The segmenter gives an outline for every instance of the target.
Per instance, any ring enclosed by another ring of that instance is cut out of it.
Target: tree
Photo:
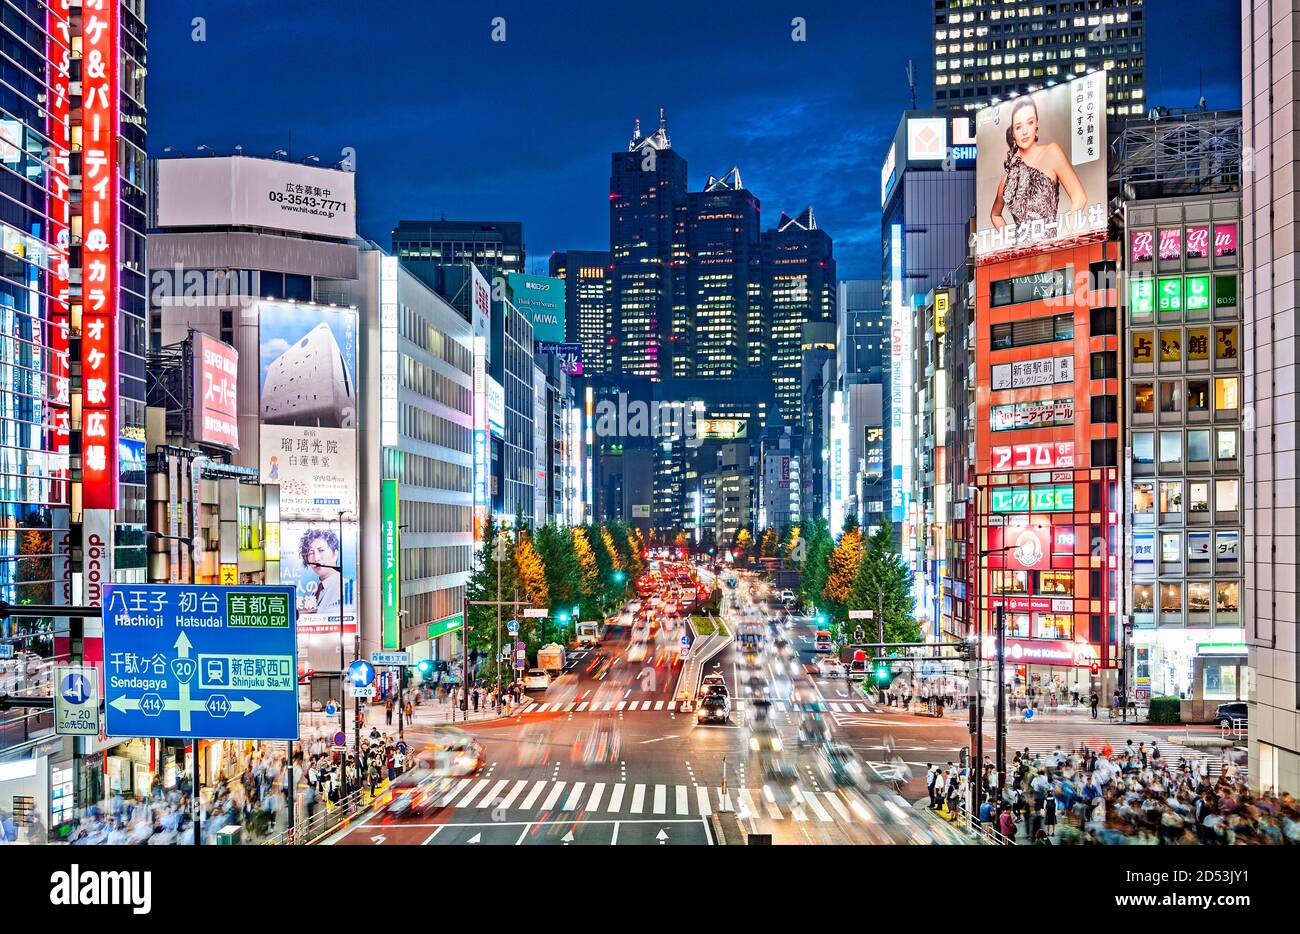
[[[792,558],[795,547],[801,535],[802,529],[801,525],[795,524],[789,528],[788,535],[783,538],[785,542],[784,547],[785,552],[784,557],[788,558]]]
[[[518,581],[515,563],[512,559],[509,536],[489,517],[484,527],[484,537],[466,588],[466,597],[470,602],[465,637],[471,654],[491,658],[496,651],[498,608],[490,605],[473,605],[474,602],[493,602],[501,600],[513,600]],[[498,542],[504,542],[504,560],[498,561]],[[501,581],[498,587],[498,573]]]
[[[689,549],[691,546],[691,542],[685,531],[679,531],[676,536],[673,542],[674,547],[685,549]]]
[[[825,599],[835,607],[837,618],[842,616],[849,597],[849,592],[861,561],[864,551],[861,531],[853,520],[851,525],[846,519],[846,527],[830,556],[828,577],[823,592]]]
[[[547,584],[545,567],[528,530],[524,528],[517,533],[513,557],[518,576],[520,590],[529,602],[535,605],[547,606],[550,602],[550,594]]]
[[[766,558],[776,557],[778,544],[778,539],[776,531],[770,527],[764,531],[760,541],[760,556]]]
[[[572,529],[573,554],[579,570],[578,587],[584,618],[601,618],[599,569],[590,538],[590,530],[584,526]]]
[[[801,602],[805,608],[811,611],[823,602],[823,592],[829,572],[829,561],[834,544],[830,537],[826,522],[819,518],[807,532],[805,543],[800,589]]]
[[[874,613],[879,606],[883,608],[885,642],[921,642],[922,634],[914,617],[913,578],[894,540],[892,526],[883,522],[871,534],[865,545],[865,551],[850,589],[848,606],[855,609],[871,609]],[[874,640],[874,633],[869,637]]]

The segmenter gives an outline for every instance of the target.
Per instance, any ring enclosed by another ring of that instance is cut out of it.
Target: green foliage
[[[912,594],[913,580],[912,574],[903,559],[893,536],[892,525],[882,522],[865,542],[865,551],[849,591],[848,606],[854,609],[875,609],[883,605],[885,642],[909,642],[920,641],[921,633],[913,614],[914,603]]]
[[[805,610],[811,612],[820,605],[825,585],[829,575],[829,561],[834,545],[824,520],[818,518],[811,526],[802,530],[801,535],[805,543],[805,556],[803,562],[800,589],[800,600]]]
[[[1180,698],[1173,696],[1155,696],[1150,699],[1148,713],[1148,721],[1155,723],[1177,723],[1181,722]]]

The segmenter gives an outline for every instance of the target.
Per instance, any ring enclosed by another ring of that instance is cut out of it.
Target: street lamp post
[[[1003,598],[994,611],[996,625],[996,644],[995,659],[997,684],[995,720],[996,726],[995,749],[995,768],[997,776],[999,795],[1005,786],[1006,779],[1005,770],[1005,735],[1007,727],[1005,701],[1005,579],[997,592]],[[978,553],[980,558],[1016,549],[1017,545],[1012,544],[993,549],[983,550]],[[982,765],[982,711],[977,720],[979,731],[978,754]],[[1000,568],[1000,573],[1006,574],[1005,568]],[[977,626],[977,641],[981,635]]]
[[[341,510],[338,514],[339,528],[338,547],[337,551],[338,563],[333,565],[316,562],[306,562],[307,566],[334,570],[339,576],[339,597],[338,604],[340,667],[340,731],[346,738],[346,696],[347,667],[345,659],[344,588],[345,584],[343,566],[343,523],[345,512]],[[346,789],[346,762],[341,760],[340,767],[342,784]],[[359,754],[360,724],[355,727],[355,740],[357,753]],[[357,698],[356,710],[359,715],[361,700]]]

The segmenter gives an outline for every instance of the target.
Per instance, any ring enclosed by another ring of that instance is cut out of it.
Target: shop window
[[[1093,439],[1090,444],[1091,467],[1118,466],[1118,439]]]
[[[1038,614],[1035,638],[1073,641],[1073,617],[1069,614]]]
[[[1133,486],[1133,508],[1135,513],[1146,514],[1151,514],[1154,508],[1155,494],[1155,484],[1151,482],[1135,482]]]
[[[1189,621],[1194,622],[1198,621],[1197,616],[1202,621],[1208,622],[1210,610],[1210,583],[1206,581],[1188,581],[1187,586],[1187,611],[1189,615]]]
[[[1189,481],[1188,488],[1188,511],[1192,513],[1207,513],[1209,509],[1209,481]]]
[[[1159,584],[1160,596],[1160,611],[1162,620],[1168,617],[1177,617],[1181,618],[1183,609],[1182,596],[1183,589],[1181,582],[1167,582]]]
[[[1188,570],[1190,574],[1209,572],[1211,553],[1211,532],[1205,532],[1189,532],[1187,536],[1188,542],[1187,550]]]
[[[1138,414],[1154,414],[1154,384],[1149,382],[1134,383],[1133,391],[1134,405],[1134,412]]]
[[[1215,554],[1218,570],[1234,570],[1237,566],[1239,550],[1240,533],[1236,531],[1217,531],[1215,535]]]
[[[1025,639],[1030,638],[1030,614],[1017,613],[1005,614],[1006,636],[1010,638],[1020,638]]]
[[[1191,463],[1207,463],[1210,459],[1210,433],[1208,429],[1188,430],[1187,435],[1187,460]]]
[[[1181,533],[1162,533],[1161,538],[1161,560],[1165,563],[1180,563],[1182,555],[1181,546]]]
[[[1154,585],[1134,583],[1133,588],[1133,609],[1135,613],[1152,613],[1154,608]]]
[[[1209,380],[1189,380],[1187,384],[1187,412],[1209,412]]]
[[[1222,460],[1237,460],[1237,433],[1236,429],[1216,429],[1216,439],[1217,459]]]
[[[1132,436],[1133,461],[1138,464],[1152,464],[1154,460],[1154,434],[1150,432],[1134,432]]]
[[[1183,481],[1161,481],[1160,486],[1160,510],[1161,514],[1180,512],[1182,505]]]
[[[1238,377],[1221,377],[1215,379],[1215,411],[1235,411],[1238,407]]]
[[[1239,481],[1235,479],[1215,480],[1215,511],[1219,513],[1236,512],[1239,506]]]
[[[993,594],[1028,594],[1028,571],[1012,571],[996,570],[991,572],[991,586]]]
[[[1234,658],[1207,659],[1203,672],[1203,699],[1208,700],[1216,700],[1225,701],[1238,699],[1237,673],[1238,660]]]
[[[1066,596],[1072,596],[1074,592],[1074,577],[1072,572],[1044,571],[1039,573],[1038,590],[1039,595]]]
[[[1181,383],[1173,381],[1165,381],[1160,383],[1160,412],[1165,413],[1176,413],[1181,411]]]
[[[1161,431],[1160,436],[1160,464],[1178,463],[1182,462],[1182,431]]]
[[[1238,581],[1218,581],[1216,585],[1216,622],[1223,624],[1234,624],[1240,622],[1240,614],[1239,597],[1240,585]]]

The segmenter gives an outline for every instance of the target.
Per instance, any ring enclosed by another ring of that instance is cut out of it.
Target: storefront
[[[1072,703],[1076,696],[1084,703],[1091,692],[1098,689],[1092,669],[1098,658],[1097,647],[1086,642],[1032,638],[1020,634],[1012,625],[1013,616],[1020,627],[1038,625],[1018,618],[1029,614],[1008,613],[1006,619],[1007,630],[1004,653],[1004,676],[1008,695],[1012,700],[1033,698],[1042,706],[1065,705]],[[996,639],[989,635],[984,641],[984,658],[996,659]]]
[[[1199,693],[1196,678],[1197,660],[1244,654],[1245,650],[1241,643],[1243,633],[1242,629],[1191,629],[1179,627],[1161,628],[1135,628],[1133,634],[1134,687],[1139,696],[1145,691],[1150,696],[1169,696],[1191,699]],[[1211,661],[1207,669],[1217,670],[1219,666]],[[1221,690],[1216,684],[1209,689],[1212,693]]]

